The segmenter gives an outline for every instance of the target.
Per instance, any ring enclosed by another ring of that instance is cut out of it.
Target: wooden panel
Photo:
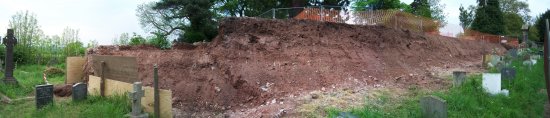
[[[133,85],[129,83],[114,80],[110,79],[105,79],[105,95],[107,96],[124,94],[133,90]],[[172,92],[169,90],[165,90],[161,89],[159,90],[160,100],[160,104],[161,118],[172,118]],[[154,109],[154,88],[146,86],[143,87],[143,88],[145,92],[141,103],[144,108],[145,111],[150,113],[150,115],[153,115]],[[95,95],[99,96],[100,94],[99,89],[100,91],[100,86],[99,81],[100,83],[100,78],[95,76],[90,75],[89,77],[88,86],[88,91],[90,95]]]
[[[67,57],[66,64],[67,64],[66,69],[66,79],[65,83],[68,84],[72,84],[80,82],[82,82],[83,73],[84,71],[84,67],[83,67],[86,62],[86,59],[82,57]]]
[[[136,57],[113,56],[107,56],[93,55],[92,58],[93,63],[94,75],[98,77],[101,77],[102,68],[101,67],[101,62],[104,61],[105,63],[104,71],[105,73],[104,77],[107,78],[112,78],[112,79],[124,82],[132,83],[134,82],[141,81],[138,77],[138,73]]]

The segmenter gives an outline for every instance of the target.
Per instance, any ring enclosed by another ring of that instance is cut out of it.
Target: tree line
[[[460,13],[459,17],[460,23],[463,29],[469,29],[486,33],[498,35],[510,36],[520,38],[522,34],[522,26],[525,25],[529,27],[528,32],[530,40],[542,42],[544,39],[543,33],[544,29],[544,25],[543,20],[549,18],[550,18],[550,10],[548,10],[543,14],[534,18],[529,15],[530,10],[529,5],[526,1],[518,0],[477,0],[478,5],[472,5],[465,8],[462,4],[459,9]]]

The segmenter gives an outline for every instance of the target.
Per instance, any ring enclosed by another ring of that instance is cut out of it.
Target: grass
[[[29,118],[33,117],[48,118],[72,118],[87,117],[110,118],[116,118],[121,117],[130,112],[130,107],[128,98],[124,95],[118,95],[116,96],[105,97],[93,96],[88,96],[87,100],[77,102],[73,102],[70,97],[61,98],[57,97],[54,99],[55,103],[39,110],[36,109],[34,100],[26,101],[17,101],[11,104],[6,104],[0,103],[0,118],[11,118],[18,117]],[[39,65],[22,65],[15,70],[14,75],[19,82],[19,86],[12,86],[0,84],[0,92],[13,99],[31,96],[34,96],[34,85],[44,84],[42,77],[43,70],[47,67]],[[62,75],[55,75],[48,77],[48,81],[52,84],[63,84],[65,76],[61,74]],[[65,69],[64,65],[56,65],[57,68]]]
[[[524,117],[533,118],[542,117],[543,113],[543,106],[547,98],[545,92],[540,91],[545,88],[544,72],[542,60],[538,60],[538,63],[530,69],[522,64],[521,60],[513,60],[512,65],[516,70],[516,78],[510,81],[502,80],[503,89],[508,89],[510,92],[509,96],[501,95],[491,95],[485,92],[482,87],[482,79],[481,75],[473,75],[469,76],[467,81],[462,86],[450,88],[449,90],[441,90],[433,92],[429,92],[418,90],[414,88],[409,89],[410,95],[394,102],[383,105],[373,105],[373,100],[367,100],[366,105],[361,108],[353,108],[345,110],[330,108],[326,108],[327,117],[337,117],[339,113],[344,111],[349,112],[359,117],[367,117],[371,118],[382,117],[422,117],[420,112],[419,99],[424,96],[429,95],[434,95],[446,100],[448,108],[448,113],[449,117],[456,117],[475,118],[479,117],[488,118],[507,118]]]
[[[46,68],[46,66],[36,65],[24,65],[20,66],[17,66],[14,72],[14,76],[20,84],[17,86],[10,85],[6,85],[1,82],[0,83],[0,92],[11,98],[16,98],[28,96],[33,96],[31,95],[34,91],[34,87],[37,85],[44,84],[43,77],[43,72]],[[59,84],[64,83],[64,75],[55,75],[53,76],[48,76],[48,81],[52,84]],[[65,69],[64,65],[56,65],[55,67]],[[4,72],[0,73],[0,77],[4,77]]]

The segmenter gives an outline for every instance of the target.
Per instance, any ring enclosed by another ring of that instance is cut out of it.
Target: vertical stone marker
[[[79,101],[87,99],[87,84],[83,83],[78,83],[74,85],[73,85],[72,89],[72,93],[73,101]]]
[[[17,40],[15,36],[14,35],[14,30],[12,29],[8,29],[7,31],[7,35],[2,41],[2,43],[6,46],[5,61],[5,71],[4,78],[3,82],[7,84],[12,84],[17,85],[18,83],[14,76],[13,75],[14,65],[15,67],[13,60],[13,53],[14,47],[17,43]]]
[[[516,70],[513,68],[504,68],[500,70],[502,78],[502,79],[506,79],[510,80],[515,79],[516,74]]]
[[[465,82],[466,78],[466,72],[462,71],[453,71],[453,76],[454,80],[453,85],[456,87],[460,86],[461,84]]]
[[[485,91],[493,95],[501,93],[501,74],[499,73],[483,73],[482,76],[483,80],[482,81],[482,85]]]
[[[421,98],[420,103],[421,104],[422,116],[424,118],[447,118],[447,108],[446,101],[441,99],[441,98],[434,96],[428,96]]]
[[[39,109],[49,104],[53,103],[53,85],[49,84],[45,85],[37,85],[35,89],[36,94],[35,98],[36,104],[37,109]]]
[[[141,99],[144,95],[144,90],[142,90],[142,83],[140,82],[135,82],[133,85],[133,89],[135,89],[131,92],[130,92],[129,96],[131,100],[132,108],[132,112],[129,114],[126,115],[130,117],[131,118],[148,118],[148,114],[146,113],[142,113],[141,103]]]

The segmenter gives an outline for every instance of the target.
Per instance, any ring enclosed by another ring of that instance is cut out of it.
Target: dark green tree
[[[475,7],[473,6],[471,6],[467,9],[466,9],[461,5],[459,9],[460,13],[459,18],[461,27],[464,29],[469,29],[471,24],[472,23],[474,19],[474,15]]]
[[[182,33],[179,33],[178,42],[186,42],[190,43],[200,41],[209,41],[217,35],[217,24],[214,18],[214,11],[211,9],[216,1],[217,0],[161,0],[154,5],[152,9],[155,10],[166,10],[166,15],[168,16],[163,16],[164,19],[168,21],[179,20],[177,21],[189,22],[187,23],[181,23],[174,27],[182,28]]]
[[[410,6],[404,3],[400,2],[400,0],[356,0],[353,5],[354,9],[357,10],[363,10],[367,9],[378,10],[397,9],[407,10]]]
[[[546,36],[545,37],[546,27],[546,23],[545,25],[546,21],[544,20],[549,19],[550,21],[550,10],[548,10],[540,16],[536,22],[536,28],[538,31],[538,35],[541,42],[544,41],[544,40]]]
[[[416,15],[428,18],[432,18],[432,15],[430,10],[430,6],[428,2],[428,0],[414,0],[410,5],[412,9],[411,8],[411,13]]]
[[[472,24],[471,25],[471,29],[482,32],[491,34],[500,35],[504,34],[505,32],[505,27],[504,23],[503,14],[500,8],[499,0],[478,0],[478,9],[477,9],[475,14],[475,18]]]

